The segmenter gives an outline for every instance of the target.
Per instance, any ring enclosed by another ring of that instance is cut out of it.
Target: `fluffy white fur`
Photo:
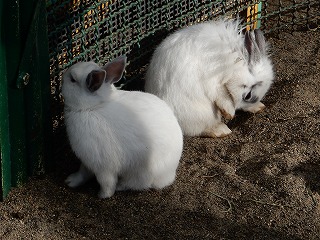
[[[65,119],[66,127],[71,146],[75,153],[82,163],[79,171],[70,175],[65,182],[71,187],[76,187],[95,175],[101,188],[99,197],[104,198],[112,196],[116,190],[124,190],[128,189],[141,190],[152,188],[160,189],[171,184],[175,180],[176,171],[182,151],[183,138],[181,129],[172,111],[164,101],[151,94],[140,92],[131,92],[116,90],[108,79],[95,91],[90,91],[87,86],[87,77],[93,70],[103,71],[95,62],[81,62],[70,67],[63,76],[62,92],[65,103]]]
[[[265,106],[260,102],[270,87],[274,77],[272,64],[268,55],[268,47],[260,31],[251,32],[245,37],[238,21],[226,20],[215,21],[202,23],[181,29],[169,36],[159,45],[155,51],[147,71],[146,78],[145,90],[158,96],[168,103],[173,110],[185,135],[193,136],[198,135],[217,137],[228,135],[231,131],[221,120],[221,115],[228,119],[234,118],[235,110],[240,109],[254,113],[262,110]]]

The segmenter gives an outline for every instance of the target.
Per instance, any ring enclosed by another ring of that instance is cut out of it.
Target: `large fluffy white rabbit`
[[[140,92],[130,92],[118,90],[112,85],[122,77],[126,62],[126,57],[119,57],[102,68],[93,62],[80,62],[70,67],[63,75],[62,93],[64,97],[64,112],[66,128],[70,143],[73,150],[82,163],[79,171],[70,175],[65,182],[71,187],[79,186],[90,178],[95,176],[101,188],[99,197],[104,198],[112,196],[116,190],[124,190],[128,189],[141,190],[152,188],[160,189],[171,184],[175,179],[176,171],[182,151],[183,141],[182,131],[173,112],[164,101],[152,94]]]
[[[222,137],[232,132],[221,120],[221,115],[228,119],[233,118],[237,109],[255,113],[264,109],[264,104],[260,102],[272,84],[274,77],[273,66],[268,54],[268,47],[262,32],[258,30],[242,33],[243,28],[239,25],[239,21],[229,20],[219,20],[197,24],[179,30],[169,36],[159,45],[155,51],[147,71],[146,77],[145,90],[158,96],[168,103],[173,110],[185,135],[198,136]]]

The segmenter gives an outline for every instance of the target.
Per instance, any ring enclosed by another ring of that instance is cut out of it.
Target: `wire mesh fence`
[[[277,0],[273,0],[271,1],[263,1],[264,6],[261,18],[263,23],[262,25],[266,33],[270,33],[278,35],[283,31],[292,32],[302,30],[317,30],[320,25],[320,2],[316,0],[302,1],[304,0],[289,0],[285,1]]]
[[[189,25],[223,16],[232,18],[239,17],[245,22],[259,22],[261,27],[266,33],[279,35],[282,31],[317,30],[320,24],[320,0],[290,0],[284,1],[278,0],[260,1],[228,0],[224,1],[196,0],[137,0],[133,1],[115,0],[47,0],[49,49],[50,59],[51,91],[53,102],[53,117],[54,129],[58,129],[62,123],[62,108],[60,91],[61,83],[61,75],[66,68],[79,61],[87,61],[91,60],[101,64],[105,63],[111,59],[124,54],[128,56],[129,63],[127,69],[125,82],[129,82],[136,78],[143,78],[144,70],[155,48],[168,34],[176,29]]]

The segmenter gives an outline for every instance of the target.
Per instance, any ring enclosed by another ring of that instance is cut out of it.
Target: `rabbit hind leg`
[[[169,170],[165,172],[164,172],[155,178],[152,184],[152,188],[157,189],[161,189],[172,184],[174,181],[175,180],[176,172],[175,170]]]
[[[144,190],[150,188],[151,184],[151,179],[150,174],[149,174],[147,169],[139,169],[141,170],[127,172],[123,174],[119,178],[118,182],[116,186],[116,191],[134,190]]]

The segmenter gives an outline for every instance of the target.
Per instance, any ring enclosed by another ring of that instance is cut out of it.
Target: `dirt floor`
[[[176,179],[173,185],[161,191],[133,192],[121,192],[109,199],[101,200],[97,198],[98,184],[93,181],[78,189],[70,189],[64,185],[64,179],[79,166],[71,152],[57,157],[57,170],[48,175],[31,179],[29,183],[22,187],[13,189],[7,198],[0,205],[0,239],[291,239],[320,239],[320,73],[320,32],[309,31],[291,34],[282,34],[281,39],[271,38],[273,58],[277,76],[274,85],[263,101],[267,107],[264,112],[256,115],[242,112],[238,112],[235,119],[228,123],[233,132],[231,136],[220,139],[186,137],[183,154]]]

